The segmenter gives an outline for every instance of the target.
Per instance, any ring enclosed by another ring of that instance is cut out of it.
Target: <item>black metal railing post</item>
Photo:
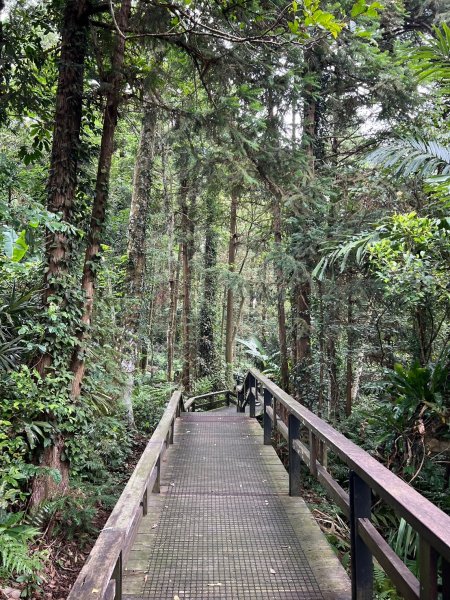
[[[373,558],[371,552],[360,536],[358,530],[358,521],[365,518],[370,519],[371,513],[371,488],[354,471],[350,471],[350,484],[349,488],[350,512],[351,563],[352,587],[352,600],[372,600],[373,596]]]
[[[300,490],[301,460],[299,454],[294,450],[293,443],[295,440],[299,440],[300,434],[300,420],[292,414],[289,414],[288,421],[288,436],[289,458],[289,496],[300,496]]]
[[[251,418],[255,418],[256,408],[256,393],[257,395],[256,386],[257,384],[256,379],[253,375],[249,374],[248,376],[249,388],[248,396],[249,410],[249,414]]]
[[[264,421],[263,419],[264,427],[264,445],[271,445],[272,431],[272,420],[267,412],[267,408],[272,406],[272,395],[265,387],[263,392],[264,398]]]

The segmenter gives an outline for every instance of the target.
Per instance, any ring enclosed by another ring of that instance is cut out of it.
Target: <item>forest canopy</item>
[[[62,598],[72,580],[59,571],[58,590],[53,593],[51,564],[64,540],[83,539],[87,548],[128,477],[134,458],[157,424],[172,390],[181,386],[188,395],[235,386],[250,365],[256,366],[301,402],[358,443],[445,511],[450,512],[449,266],[450,262],[450,11],[447,0],[300,0],[134,0],[0,0],[0,584],[16,586],[26,598]],[[391,541],[398,539],[400,525],[392,514],[383,522]],[[412,562],[415,556],[413,537],[409,547],[395,546]],[[387,580],[379,579],[379,593],[391,593]],[[349,554],[344,539],[335,539],[339,552]]]

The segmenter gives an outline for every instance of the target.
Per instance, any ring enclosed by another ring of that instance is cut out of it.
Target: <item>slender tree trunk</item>
[[[167,224],[168,246],[168,276],[169,298],[169,308],[167,330],[166,338],[167,342],[167,381],[173,381],[174,377],[173,367],[174,353],[174,345],[178,284],[181,246],[180,244],[177,262],[175,262],[174,255],[175,212],[174,214],[171,185],[172,178],[167,178],[169,165],[166,147],[163,143],[161,152],[162,168],[162,178],[164,197],[165,210],[168,217]]]
[[[169,303],[169,313],[167,335],[167,375],[168,381],[174,381],[174,375],[173,367],[174,361],[174,345],[176,334],[176,323],[179,283],[182,245],[180,243],[176,266],[173,266],[173,261],[172,263],[171,270],[169,274],[169,292],[170,296]]]
[[[232,387],[234,383],[232,375],[233,371],[234,353],[233,335],[234,321],[234,291],[232,285],[229,285],[227,290],[226,305],[225,347],[226,377],[227,384]],[[237,241],[237,224],[238,190],[234,189],[231,194],[230,217],[229,239],[228,252],[228,271],[234,274],[235,268]]]
[[[285,308],[285,287],[282,269],[278,265],[275,268],[275,275],[277,283],[277,305],[278,327],[280,352],[281,380],[281,386],[285,391],[289,392],[289,371],[288,362],[287,339],[286,317]],[[281,215],[281,199],[274,195],[272,205],[274,239],[277,256],[281,258],[282,246]]]
[[[317,282],[318,306],[318,324],[319,358],[319,378],[318,401],[318,416],[322,417],[324,412],[323,407],[325,372],[325,345],[324,322],[323,290],[321,281]]]
[[[93,307],[96,276],[100,251],[101,236],[105,220],[112,155],[114,150],[113,141],[118,118],[118,110],[120,102],[120,95],[123,78],[122,73],[125,51],[125,40],[121,35],[117,35],[116,43],[112,59],[112,74],[106,100],[106,105],[103,122],[103,128],[95,191],[90,225],[88,233],[82,280],[82,287],[85,297],[82,320],[82,328],[78,334],[79,342],[73,353],[71,367],[73,373],[72,392],[72,398],[77,399],[81,392],[81,387],[85,372],[85,361],[83,343],[91,322]],[[120,31],[124,31],[127,26],[131,10],[131,0],[123,0],[116,21]]]
[[[181,181],[180,192],[181,224],[182,246],[183,288],[183,360],[182,383],[185,390],[189,392],[191,390],[192,378],[192,355],[191,351],[192,337],[192,318],[191,297],[192,275],[192,260],[194,253],[194,235],[195,231],[194,224],[195,196],[195,187],[193,183],[189,186],[187,177]]]
[[[297,344],[297,360],[301,363],[310,359],[310,338],[311,326],[310,307],[311,287],[309,281],[305,281],[296,287],[297,293],[296,295],[297,321],[298,332],[296,340]]]
[[[129,424],[134,428],[134,421],[132,399],[135,375],[139,359],[139,334],[144,292],[144,279],[146,267],[146,234],[152,179],[155,136],[157,115],[154,108],[145,102],[139,146],[135,165],[128,231],[127,270],[125,283],[128,294],[124,323],[124,332],[122,350],[122,369],[126,376],[126,381],[123,397],[123,401],[126,408]]]
[[[217,373],[217,361],[216,350],[214,340],[214,335],[217,307],[217,275],[214,271],[217,263],[217,246],[218,238],[215,230],[216,212],[216,201],[212,198],[207,198],[207,205],[204,260],[204,279],[203,296],[200,313],[198,353],[199,376],[212,376]]]
[[[350,289],[348,296],[347,315],[347,345],[346,368],[346,396],[345,413],[348,418],[351,414],[352,410],[353,393],[353,362],[354,348],[353,315],[353,306],[354,302],[352,293]]]
[[[329,306],[329,321],[327,331],[327,345],[328,367],[330,394],[330,418],[336,420],[339,418],[339,407],[340,400],[339,387],[339,370],[338,363],[337,340],[338,316],[335,303]]]
[[[70,221],[76,192],[82,111],[84,66],[86,53],[89,24],[88,19],[89,2],[85,0],[66,0],[61,40],[61,50],[56,98],[55,124],[54,128],[48,187],[47,207],[49,211],[58,215],[65,221]],[[61,477],[60,484],[56,483],[53,478],[47,475],[36,477],[33,482],[30,503],[31,508],[38,506],[42,501],[65,493],[69,484],[69,463],[62,458],[65,444],[63,435],[58,433],[53,444],[45,449],[40,460],[40,466],[58,470]],[[69,256],[69,239],[66,233],[47,231],[45,243],[46,261],[47,266],[44,285],[43,302],[44,308],[48,306],[50,299],[61,297],[64,276],[67,272]],[[45,376],[52,362],[52,352],[46,351],[39,357],[36,367],[41,376]]]

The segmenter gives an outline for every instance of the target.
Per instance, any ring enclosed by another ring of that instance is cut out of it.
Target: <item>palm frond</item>
[[[391,171],[394,175],[406,177],[412,175],[419,176],[424,178],[439,174],[442,177],[450,177],[450,147],[446,146],[435,140],[426,140],[409,137],[407,138],[402,138],[388,145],[378,148],[367,156],[366,160],[368,164],[380,166]]]
[[[442,95],[450,95],[450,28],[445,22],[440,27],[434,26],[434,37],[430,40],[426,40],[426,43],[415,52],[412,58],[412,65],[418,74],[420,81],[430,81],[435,82],[440,86]]]

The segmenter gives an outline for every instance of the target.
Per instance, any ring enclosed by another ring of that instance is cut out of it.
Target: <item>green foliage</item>
[[[279,376],[280,369],[279,366],[274,359],[280,355],[278,351],[270,355],[267,354],[261,342],[255,336],[247,340],[239,338],[237,338],[237,342],[245,347],[247,356],[249,356],[255,364],[257,368],[263,372],[266,375],[277,380]]]
[[[446,96],[450,95],[450,28],[448,24],[444,22],[440,27],[436,26],[433,27],[434,36],[430,39],[424,38],[422,47],[415,51],[411,58],[412,63],[419,76],[419,80],[435,82],[439,85],[440,93]]]
[[[391,171],[394,176],[400,176],[407,177],[413,175],[425,178],[438,174],[441,178],[445,176],[450,178],[450,147],[442,144],[435,140],[426,140],[417,138],[407,137],[391,143],[387,146],[382,146],[368,155],[367,160],[369,164],[380,166]]]
[[[138,383],[135,389],[133,399],[133,407],[136,424],[140,432],[147,435],[151,435],[156,427],[167,405],[174,387],[172,383],[154,384],[148,382],[144,379],[141,383]]]
[[[10,577],[16,575],[33,576],[42,569],[45,557],[45,553],[35,551],[31,552],[29,548],[29,544],[37,539],[39,534],[39,530],[23,522],[24,512],[10,513],[0,510],[0,576],[5,577]]]

